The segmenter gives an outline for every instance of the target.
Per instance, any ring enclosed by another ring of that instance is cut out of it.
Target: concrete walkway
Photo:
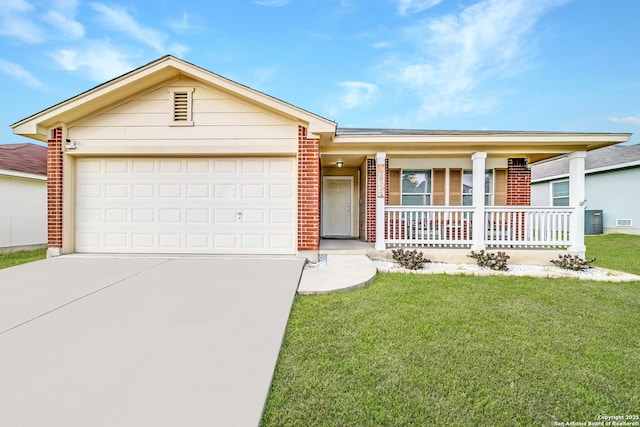
[[[314,268],[305,268],[303,272],[298,292],[300,294],[319,294],[352,289],[364,286],[376,277],[376,268],[371,260],[365,254],[335,254],[331,253],[326,255],[326,266]]]
[[[259,426],[304,260],[293,258],[260,258],[256,259],[206,258],[149,259],[141,258],[84,258],[60,257],[0,270],[0,425],[29,427],[228,426]]]

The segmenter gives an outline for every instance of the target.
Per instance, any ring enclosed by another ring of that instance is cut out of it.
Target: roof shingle
[[[43,175],[47,175],[47,147],[31,143],[23,143],[19,144],[12,144],[0,145],[0,169]]]
[[[632,145],[617,145],[600,148],[587,152],[585,163],[585,172],[601,169],[615,169],[622,165],[633,163],[640,162],[640,144]],[[532,180],[534,181],[552,177],[567,175],[569,172],[569,163],[568,158],[564,157],[559,159],[532,165]]]

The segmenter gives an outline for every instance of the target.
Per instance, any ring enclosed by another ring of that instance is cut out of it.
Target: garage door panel
[[[166,253],[268,253],[295,254],[295,160],[282,158],[270,159],[164,159],[77,159],[76,226],[76,251],[83,252]]]

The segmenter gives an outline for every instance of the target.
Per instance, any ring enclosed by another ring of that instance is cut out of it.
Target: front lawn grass
[[[601,235],[585,236],[585,244],[587,248],[586,258],[596,257],[596,260],[593,265],[640,275],[640,235],[618,234]]]
[[[473,277],[463,276],[380,274],[368,288],[343,293],[296,297],[263,418],[263,426],[552,426],[556,422],[597,422],[599,414],[639,414],[640,380],[640,283],[611,283],[562,279],[539,279],[527,277]]]
[[[0,269],[14,266],[26,263],[43,259],[46,257],[46,248],[41,249],[31,250],[4,253],[0,253]]]

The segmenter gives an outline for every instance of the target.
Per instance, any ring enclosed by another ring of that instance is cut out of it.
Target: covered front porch
[[[379,253],[398,247],[424,248],[428,254],[448,252],[467,255],[473,250],[505,250],[515,261],[514,251],[524,256],[525,260],[541,257],[548,261],[559,253],[566,252],[584,257],[585,158],[587,150],[624,141],[629,135],[610,134],[495,132],[474,131],[454,133],[390,130],[339,130],[332,141],[321,141],[321,161],[323,177],[339,178],[331,175],[352,174],[353,187],[349,198],[351,217],[347,214],[343,224],[352,223],[350,237],[366,241]],[[562,206],[531,206],[529,163],[566,155],[570,162],[569,192]],[[323,207],[322,221],[326,222],[327,211],[333,212],[326,203]],[[323,188],[323,201],[331,189]]]

